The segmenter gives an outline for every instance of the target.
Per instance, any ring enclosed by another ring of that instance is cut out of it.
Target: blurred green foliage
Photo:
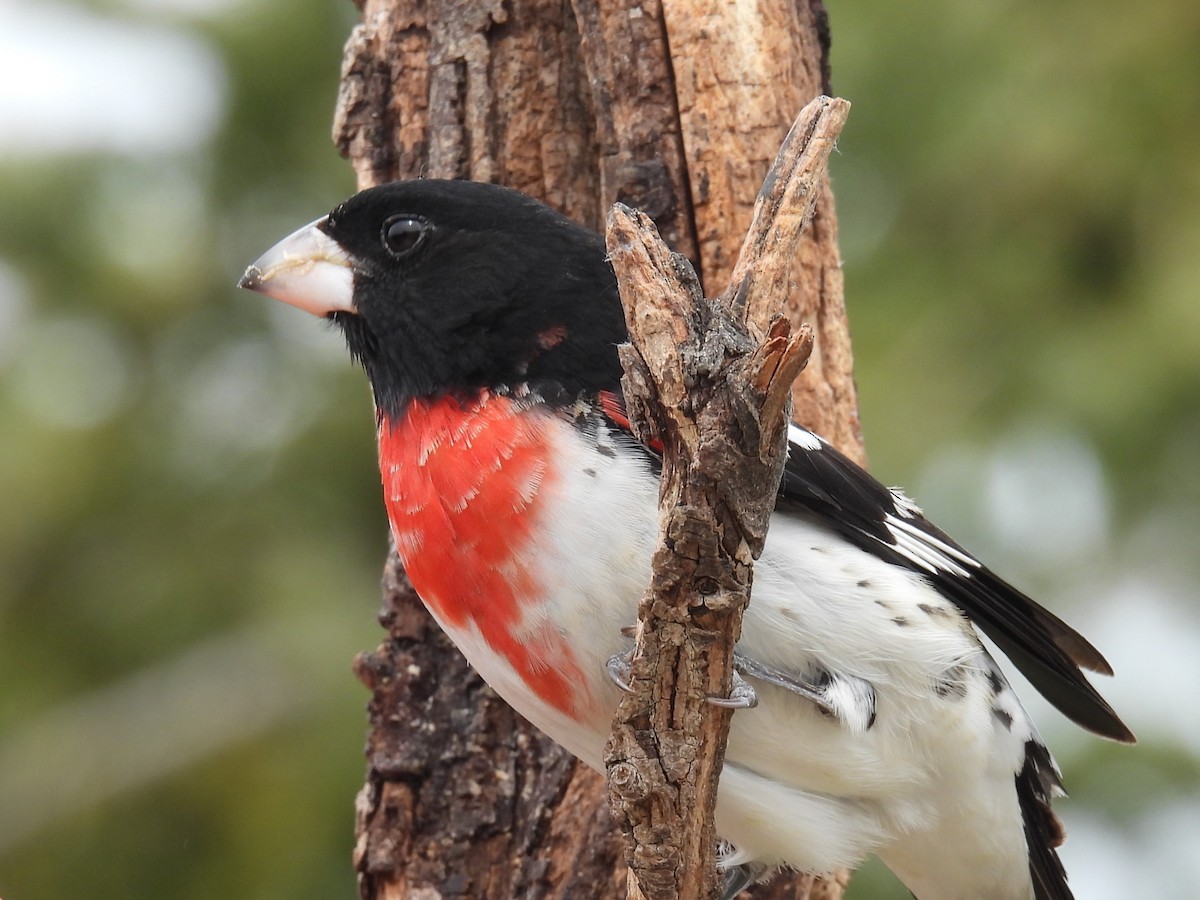
[[[279,237],[351,192],[353,175],[328,142],[342,43],[357,15],[349,0],[105,0],[88,7],[98,17],[181,32],[216,56],[224,72],[224,106],[215,131],[194,146],[143,154],[85,148],[51,153],[0,150],[0,747],[0,896],[13,900],[68,897],[319,898],[354,896],[350,854],[366,695],[349,672],[353,654],[378,642],[373,616],[385,539],[367,390],[333,336],[313,320],[232,288],[244,265]],[[1153,582],[1174,599],[1181,648],[1195,652],[1200,398],[1200,7],[1194,2],[831,3],[835,89],[855,104],[834,165],[863,415],[872,461],[883,479],[927,490],[926,507],[973,546],[1000,556],[1015,580],[1067,605],[1085,630],[1120,585]],[[1049,726],[1080,803],[1066,808],[1128,835],[1129,866],[1163,864],[1148,845],[1157,808],[1190,797],[1183,821],[1200,824],[1196,731],[1171,730],[1169,705],[1163,718],[1139,723],[1139,709],[1123,709],[1146,740],[1137,756]],[[1097,460],[1101,511],[1114,510],[1087,548],[1038,568],[996,535],[980,486],[1029,432],[1068,438]],[[1147,669],[1161,680],[1127,686],[1121,697],[1165,697],[1180,689],[1169,654]],[[851,897],[892,896],[898,889],[874,866],[856,882]],[[1161,896],[1196,895],[1200,885],[1181,872],[1163,876]],[[1132,680],[1146,643],[1109,653]],[[1134,589],[1119,614],[1139,615]]]

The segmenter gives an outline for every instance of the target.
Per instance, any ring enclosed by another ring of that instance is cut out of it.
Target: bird
[[[238,284],[329,320],[343,332],[351,357],[365,370],[373,394],[382,490],[395,549],[425,606],[486,682],[518,712],[576,756],[600,772],[639,599],[649,581],[656,537],[661,451],[634,436],[621,393],[618,349],[628,334],[604,238],[524,194],[495,184],[418,178],[365,189],[277,243],[248,268]],[[822,875],[877,855],[919,900],[1066,900],[1073,897],[1057,851],[1065,832],[1050,803],[1063,792],[1060,771],[981,633],[1066,717],[1101,737],[1132,744],[1134,735],[1080,671],[1113,674],[1102,654],[1062,620],[1007,583],[935,525],[907,494],[884,485],[813,431],[789,425],[787,461],[733,662],[758,704],[733,716],[715,814],[730,891],[781,867]]]

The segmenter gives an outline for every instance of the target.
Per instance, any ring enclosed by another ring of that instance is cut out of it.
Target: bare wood
[[[697,189],[693,201],[700,245],[703,282],[712,289],[728,284],[736,256],[760,184],[799,108],[823,90],[820,83],[805,84],[800,80],[801,38],[796,0],[750,0],[732,5],[722,0],[663,0],[663,9],[673,57],[675,84],[690,175]]]
[[[580,30],[583,58],[589,76],[599,154],[601,193],[608,205],[618,200],[651,216],[670,247],[694,260],[698,256],[684,153],[665,25],[658,0],[571,0]]]
[[[606,243],[617,277],[631,341],[620,348],[625,371],[622,385],[631,422],[644,442],[659,441],[664,448],[660,500],[660,533],[650,586],[641,603],[629,692],[620,703],[606,753],[610,801],[627,839],[627,858],[641,892],[656,900],[718,897],[722,882],[716,869],[714,811],[731,711],[709,704],[709,697],[728,697],[733,689],[733,653],[750,593],[753,559],[762,550],[785,460],[790,388],[814,348],[811,329],[793,330],[788,318],[777,313],[801,226],[810,215],[830,151],[849,109],[846,102],[821,96],[803,109],[765,182],[731,282],[719,299],[705,299],[690,264],[663,244],[649,219],[618,204],[610,212]]]
[[[828,160],[849,113],[849,103],[845,100],[820,97],[807,104],[791,127],[765,180],[756,201],[749,228],[729,281],[735,314],[760,334],[767,330],[769,320],[777,315],[790,291],[791,260],[802,236],[802,229],[810,221],[821,190],[825,183]]]
[[[815,96],[829,94],[828,23],[822,0],[662,0],[670,47],[698,239],[701,281],[710,287],[727,284],[763,178],[797,111]],[[858,415],[833,198],[827,179],[822,181],[812,223],[797,246],[793,288],[784,307],[793,323],[808,322],[816,331],[816,348],[811,362],[793,390],[794,418],[824,436],[859,463],[865,462]]]
[[[364,0],[361,20],[347,42],[333,129],[333,141],[354,166],[361,188],[400,178],[425,177],[461,178],[502,183],[541,199],[580,222],[599,226],[601,209],[587,74],[581,63],[578,31],[569,10],[555,0]]]
[[[847,871],[840,871],[826,878],[820,878],[809,875],[793,875],[789,878],[776,878],[766,883],[754,886],[750,891],[739,895],[741,897],[752,896],[754,900],[840,900],[849,884],[851,873]]]

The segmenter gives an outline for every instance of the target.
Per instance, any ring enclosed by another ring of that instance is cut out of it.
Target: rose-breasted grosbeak
[[[621,401],[616,346],[627,338],[617,290],[602,238],[519,193],[488,184],[427,180],[396,183],[361,192],[272,248],[248,269],[240,284],[335,321],[369,377],[375,398],[382,480],[395,546],[420,597],[476,669],[511,705],[580,758],[598,769],[618,695],[605,666],[631,647],[625,634],[648,579],[657,526],[658,462],[631,434]],[[821,874],[876,853],[921,900],[984,898],[1059,900],[1071,897],[1056,850],[1064,835],[1049,800],[1062,790],[1058,770],[1021,704],[975,632],[982,629],[1065,716],[1101,735],[1123,742],[1134,737],[1079,669],[1112,674],[1102,655],[1070,627],[1002,580],[927,520],[911,499],[882,485],[815,434],[793,425],[787,465],[737,651],[738,669],[758,694],[758,707],[733,717],[717,810],[718,831],[735,847],[724,864],[786,865]]]

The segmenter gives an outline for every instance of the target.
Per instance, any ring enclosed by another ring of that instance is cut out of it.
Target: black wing
[[[900,493],[889,489],[844,455],[809,431],[792,425],[789,436],[789,454],[780,490],[779,512],[807,511],[856,545],[885,560],[920,573],[982,629],[1051,703],[1080,726],[1118,741],[1133,743],[1133,734],[1082,674],[1080,667],[1105,674],[1113,674],[1106,660],[1087,640],[1047,610],[998,577],[924,517],[920,509]]]

